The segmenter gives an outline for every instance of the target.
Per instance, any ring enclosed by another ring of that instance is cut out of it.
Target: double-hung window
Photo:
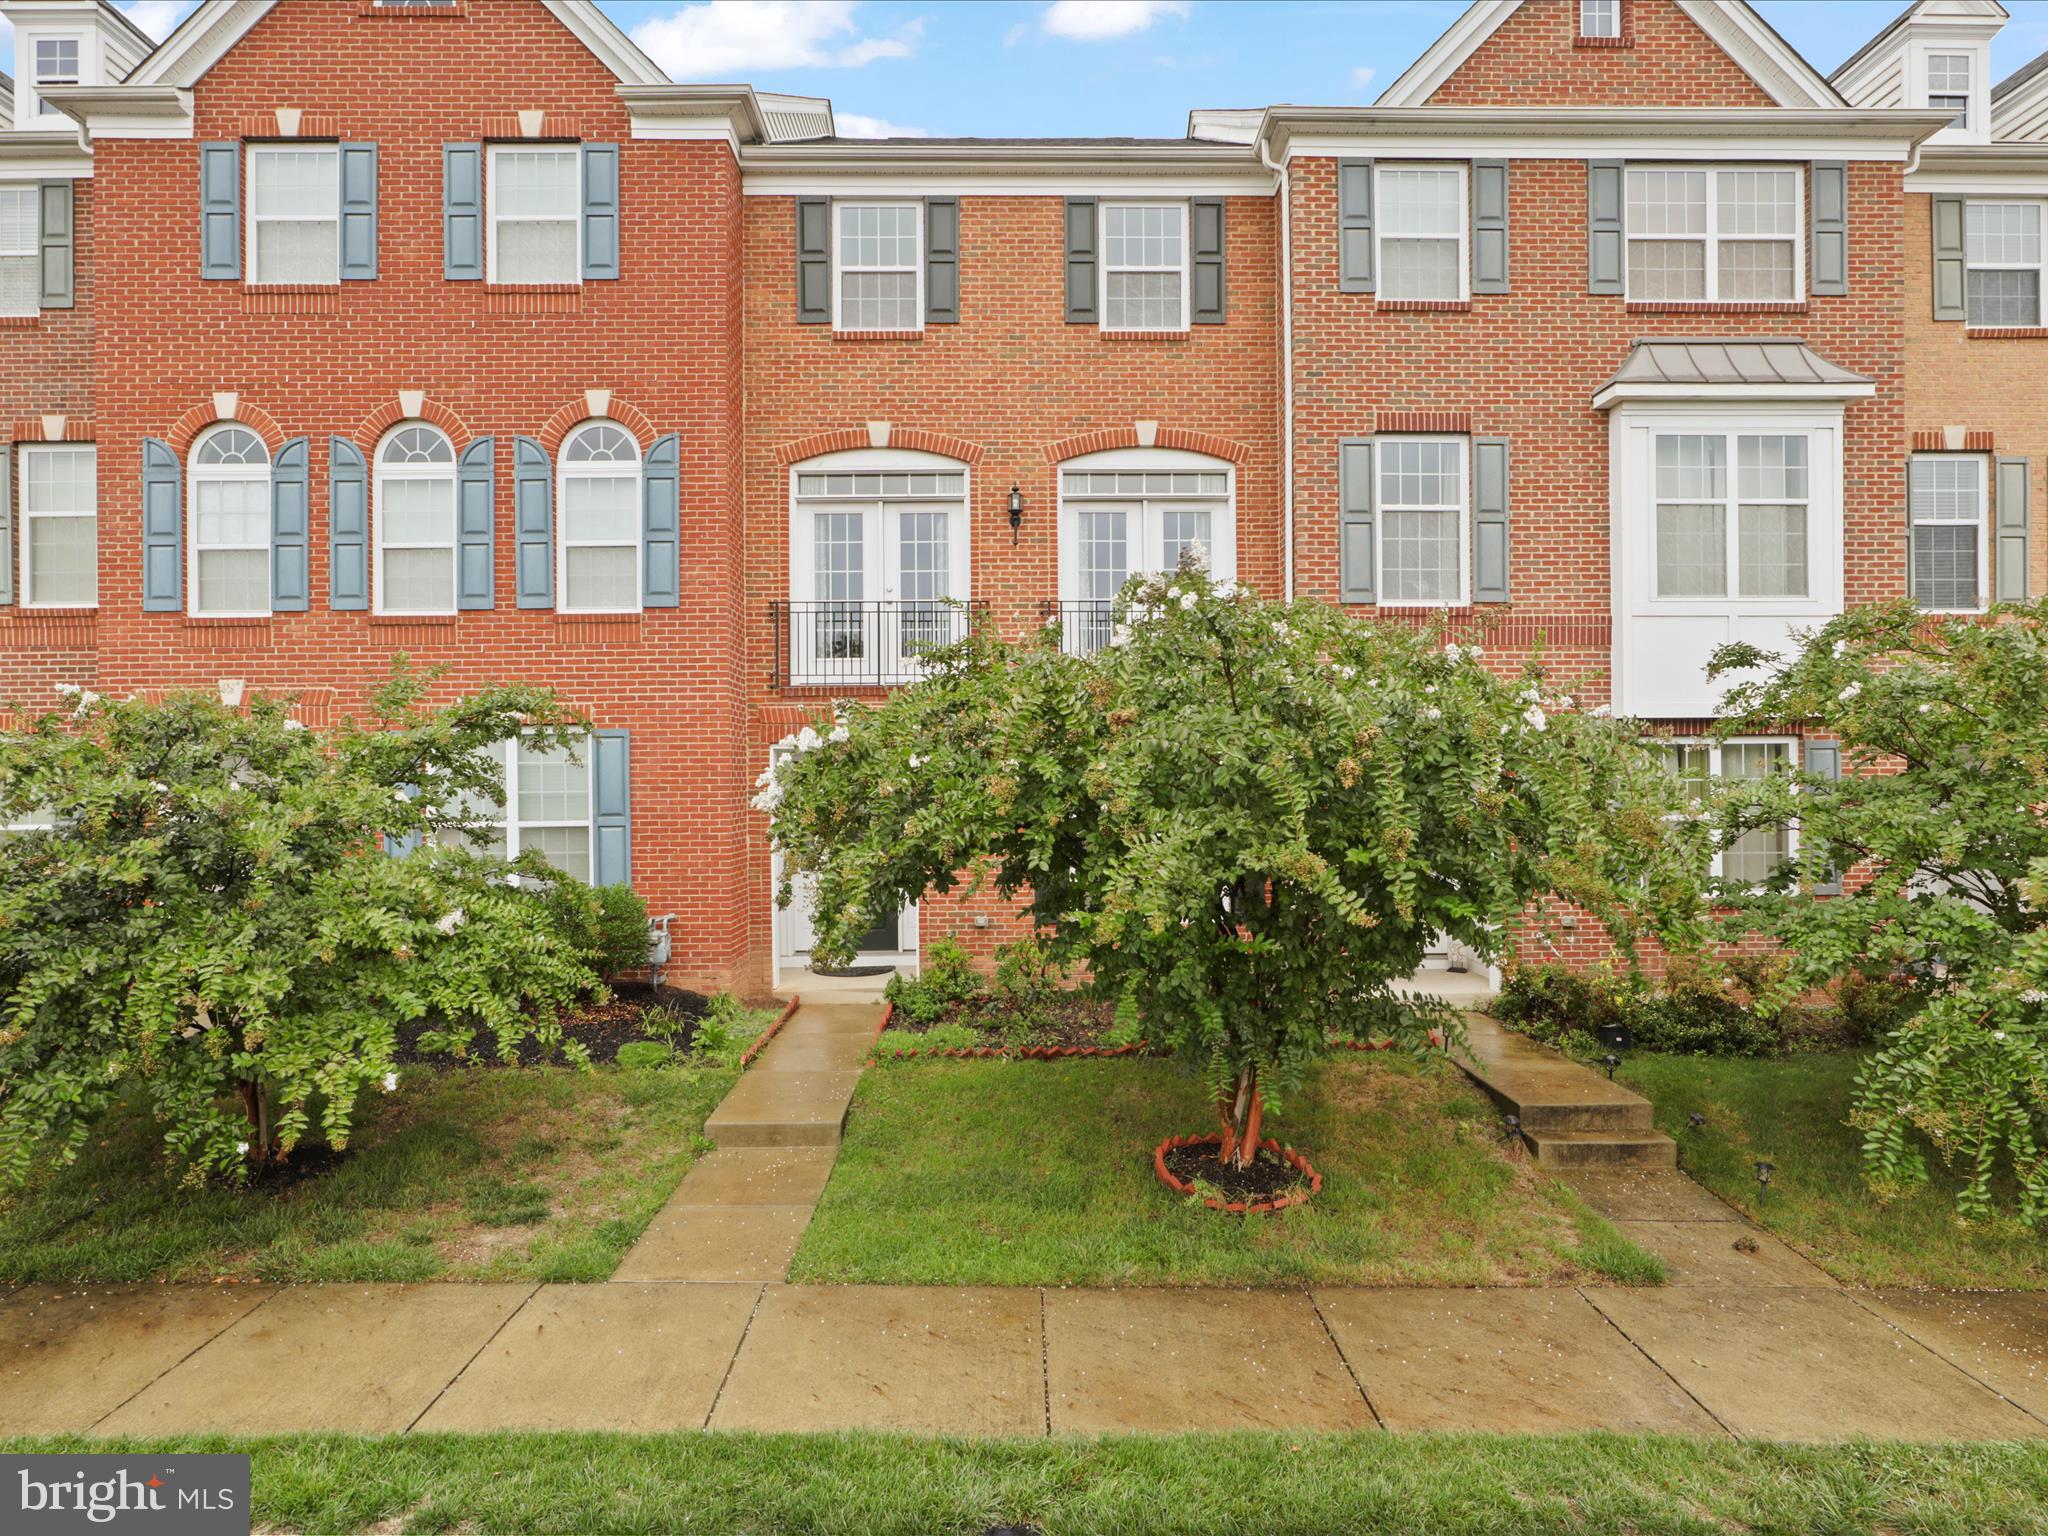
[[[454,613],[456,605],[456,470],[454,453],[448,438],[430,426],[415,424],[400,427],[388,435],[378,453],[376,478],[377,566],[375,585],[379,613]]]
[[[641,607],[641,539],[642,525],[641,464],[638,444],[628,431],[609,421],[591,421],[578,428],[564,445],[561,462],[558,567],[562,573],[562,610],[569,612],[634,612]]]
[[[338,145],[274,144],[260,143],[248,146],[250,198],[247,263],[255,284],[334,284],[340,281],[340,159]]]
[[[35,186],[0,186],[0,316],[32,316],[39,312],[41,290],[39,245],[40,235],[39,189]]]
[[[914,331],[921,328],[923,267],[921,258],[920,203],[834,202],[836,262],[835,329],[847,331]]]
[[[1976,327],[2034,327],[2042,324],[2043,203],[2039,201],[1971,201],[1964,204],[1967,324]]]
[[[1792,168],[1630,167],[1626,177],[1627,298],[1636,302],[1795,302],[1804,293],[1803,248],[1800,236],[1803,203],[1800,171]]]
[[[1062,468],[1060,549],[1063,643],[1068,650],[1083,655],[1099,648],[1113,633],[1113,602],[1130,577],[1172,572],[1197,547],[1213,578],[1220,580],[1235,576],[1235,518],[1231,470],[1219,462],[1190,454],[1135,450],[1116,450],[1071,461]]]
[[[1102,262],[1101,327],[1108,331],[1181,331],[1189,328],[1187,207],[1176,203],[1103,203],[1100,208]]]
[[[1930,53],[1926,59],[1927,87],[1927,104],[1930,109],[1951,111],[1954,115],[1950,126],[1960,129],[1968,129],[1972,57],[1967,54]]]
[[[1911,519],[1912,592],[1920,606],[1934,611],[1980,611],[1988,587],[1986,459],[1976,455],[1919,455],[1909,462],[1909,511]]]
[[[269,614],[271,551],[270,461],[263,441],[245,426],[226,424],[210,429],[194,446],[190,476],[191,537],[188,579],[192,614],[203,616],[249,617]]]
[[[1661,599],[1802,599],[1811,591],[1808,530],[1811,501],[1809,439],[1805,434],[1658,433],[1654,440],[1655,596]]]
[[[1579,11],[1580,17],[1579,36],[1583,38],[1618,38],[1620,34],[1620,12],[1622,0],[1580,0]]]
[[[489,153],[489,279],[492,283],[521,285],[577,283],[581,281],[581,152],[577,145],[544,146],[493,145]]]
[[[463,823],[461,831],[448,834],[448,841],[488,856],[512,859],[529,850],[539,852],[557,871],[581,881],[590,882],[592,870],[593,814],[589,742],[580,742],[575,751],[543,748],[524,735],[514,743],[501,743],[488,750],[490,759],[500,771],[504,787],[503,801],[470,795],[452,807]]]
[[[1383,301],[1459,301],[1468,297],[1466,247],[1468,219],[1465,166],[1459,165],[1410,165],[1382,162],[1376,168],[1376,234],[1378,249],[1378,298]]]
[[[1679,743],[1662,747],[1666,768],[1696,804],[1706,803],[1714,780],[1761,779],[1790,772],[1794,765],[1794,742],[1768,739],[1717,743]],[[1786,826],[1752,828],[1721,848],[1714,861],[1713,873],[1731,881],[1760,886],[1792,856],[1792,834]]]
[[[1468,462],[1465,438],[1389,437],[1377,443],[1378,511],[1380,525],[1378,589],[1380,604],[1387,606],[1459,606],[1465,599]]]
[[[31,606],[93,606],[97,600],[97,501],[96,448],[76,445],[25,445],[20,451],[22,601]]]
[[[34,115],[51,116],[59,114],[40,97],[40,88],[46,86],[66,86],[78,84],[81,78],[80,67],[81,41],[76,37],[38,37],[34,43],[33,57],[34,85],[37,89]]]

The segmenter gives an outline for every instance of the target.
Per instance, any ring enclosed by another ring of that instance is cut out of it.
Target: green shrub
[[[1627,1028],[1636,1049],[1684,1054],[1759,1055],[1775,1052],[1782,1043],[1777,1024],[1756,1017],[1744,986],[1723,986],[1703,971],[1675,962],[1661,984],[1655,987],[1634,976],[1619,976],[1603,968],[1579,973],[1559,964],[1517,967],[1507,972],[1493,1016],[1533,1038],[1579,1056],[1598,1053],[1597,1030],[1617,1026]]]
[[[635,1069],[657,1068],[667,1064],[674,1056],[673,1048],[663,1040],[645,1039],[626,1043],[619,1047],[616,1058],[618,1065],[624,1068]]]
[[[546,895],[548,910],[559,931],[567,934],[587,959],[589,967],[607,980],[648,965],[649,945],[645,902],[627,886],[591,887],[568,877],[557,877]]]
[[[979,1004],[987,995],[989,985],[959,941],[947,937],[933,942],[918,975],[912,977],[899,973],[891,978],[884,995],[907,1020],[923,1025],[944,1021],[961,1009]]]
[[[993,994],[995,1001],[1008,1009],[1019,1011],[1035,1010],[1056,999],[1063,989],[1065,972],[1043,941],[1034,934],[996,946]]]
[[[691,1045],[693,1052],[700,1057],[718,1059],[732,1055],[744,1049],[758,1031],[745,1006],[731,992],[721,992],[711,998],[706,1012],[697,1022]]]

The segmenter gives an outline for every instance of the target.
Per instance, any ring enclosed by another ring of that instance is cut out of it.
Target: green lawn
[[[2048,1446],[1995,1445],[1789,1447],[1702,1440],[1617,1436],[1529,1437],[1270,1434],[1247,1432],[1097,1440],[958,1441],[882,1435],[768,1436],[738,1434],[337,1437],[89,1443],[93,1450],[250,1451],[256,1529],[317,1532],[700,1532],[715,1536],[976,1536],[996,1525],[1028,1521],[1050,1536],[1701,1536],[1731,1532],[1909,1536],[2044,1536],[2048,1531]],[[6,1452],[78,1450],[88,1441],[0,1441]]]
[[[1209,1129],[1215,1116],[1198,1085],[1161,1060],[891,1063],[867,1071],[856,1093],[838,1163],[791,1268],[792,1280],[866,1283],[1284,1285],[1310,1282],[1439,1285],[1566,1283],[1594,1271],[1629,1281],[1661,1281],[1662,1266],[1502,1144],[1498,1118],[1470,1082],[1448,1065],[1423,1070],[1398,1057],[1332,1060],[1306,1092],[1268,1119],[1268,1132],[1303,1151],[1324,1176],[1324,1189],[1307,1207],[1239,1219],[1175,1198],[1154,1179],[1151,1152],[1165,1135]]]
[[[1763,1059],[1662,1056],[1644,1053],[1629,1056],[1619,1076],[1654,1102],[1658,1126],[1679,1140],[1685,1170],[1847,1282],[1875,1286],[2048,1287],[2048,1243],[2015,1222],[1974,1225],[1958,1222],[1953,1201],[1956,1184],[1934,1160],[1930,1185],[1881,1201],[1861,1177],[1860,1132],[1846,1123],[1861,1054],[1835,1053]],[[1760,1200],[1755,1165],[1760,1158],[1775,1164],[1769,1196]],[[1696,1110],[1707,1117],[1701,1131],[1691,1131],[1688,1116]]]
[[[574,1071],[564,1068],[405,1069],[398,1092],[365,1101],[349,1155],[330,1170],[281,1189],[178,1189],[162,1170],[159,1139],[147,1116],[127,1107],[109,1114],[74,1166],[47,1170],[23,1189],[0,1196],[0,1278],[27,1282],[253,1279],[282,1282],[454,1279],[598,1280],[606,1278],[702,1150],[702,1123],[735,1079],[726,1068]]]

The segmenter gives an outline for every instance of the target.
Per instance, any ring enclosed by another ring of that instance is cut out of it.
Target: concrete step
[[[746,1072],[706,1121],[705,1134],[721,1147],[766,1147],[837,1146],[859,1070],[778,1071],[757,1069]]]
[[[1560,1133],[1525,1132],[1523,1139],[1540,1167],[1552,1169],[1675,1169],[1677,1165],[1677,1145],[1670,1137],[1655,1131],[1609,1133],[1580,1131]]]
[[[1557,1135],[1586,1132],[1619,1134],[1649,1132],[1654,1129],[1653,1109],[1649,1101],[1637,1098],[1632,1101],[1588,1103],[1514,1101],[1520,1107],[1507,1110],[1517,1114],[1524,1131]]]

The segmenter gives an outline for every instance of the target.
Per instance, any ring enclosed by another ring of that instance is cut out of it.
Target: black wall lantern
[[[1013,545],[1017,544],[1022,521],[1024,504],[1020,489],[1014,483],[1008,495],[1008,520],[1013,534]]]

